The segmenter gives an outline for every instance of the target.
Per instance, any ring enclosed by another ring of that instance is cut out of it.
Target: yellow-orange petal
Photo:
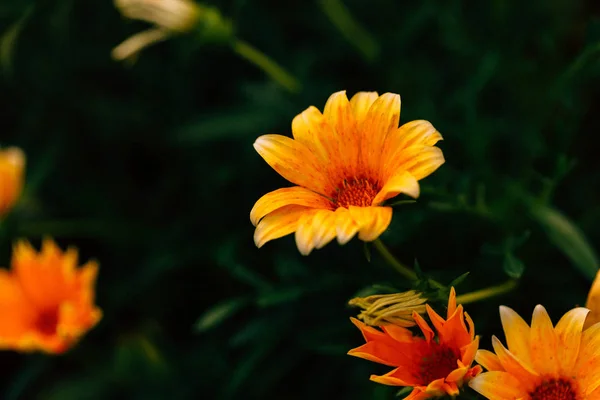
[[[397,129],[399,122],[401,101],[399,95],[391,93],[385,93],[374,101],[369,109],[365,118],[359,128],[362,134],[362,149],[361,157],[362,163],[368,171],[379,172],[383,147],[386,138],[391,131]]]
[[[311,106],[296,116],[292,121],[292,131],[294,139],[307,147],[317,158],[321,163],[326,163],[330,156],[330,149],[327,148],[328,140],[323,136],[330,134],[328,126],[324,132],[323,125],[325,122],[323,115],[316,107]]]
[[[336,232],[338,243],[341,245],[345,244],[353,238],[359,230],[361,228],[358,224],[353,218],[348,209],[341,207],[335,211],[336,217]]]
[[[476,362],[480,364],[489,371],[505,371],[497,355],[490,351],[481,349],[477,351],[475,358]]]
[[[278,209],[284,206],[295,205],[304,206],[310,208],[327,209],[331,209],[332,205],[330,201],[324,197],[303,187],[296,186],[294,187],[284,188],[275,190],[264,195],[256,202],[250,213],[250,218],[253,225],[256,226],[261,218]]]
[[[338,168],[343,178],[349,176],[355,176],[359,173],[361,166],[359,162],[362,145],[361,144],[362,139],[358,129],[357,122],[350,103],[346,95],[346,91],[340,91],[330,96],[325,105],[323,114],[333,129],[335,136],[335,143],[341,157],[338,157]]]
[[[433,126],[429,121],[421,120],[417,120],[406,123],[399,128],[391,132],[387,137],[384,145],[382,159],[381,168],[382,174],[381,178],[385,180],[392,173],[396,173],[397,158],[407,149],[418,146],[434,146],[438,141],[442,140],[442,136]]]
[[[358,234],[359,239],[366,242],[375,240],[387,229],[391,221],[392,215],[392,207],[363,207],[349,206],[349,212],[352,218],[359,227]]]
[[[441,149],[433,146],[416,145],[397,152],[389,157],[387,166],[383,168],[382,179],[385,180],[398,171],[408,171],[419,181],[432,173],[444,163],[445,159]]]
[[[370,380],[381,384],[393,386],[411,386],[415,384],[409,380],[405,380],[395,375],[401,374],[404,375],[402,370],[406,368],[397,368],[382,376],[375,375],[371,375]]]
[[[478,350],[479,344],[479,337],[477,336],[472,342],[466,345],[461,348],[462,357],[461,358],[461,362],[466,366],[470,366],[475,358],[475,356]]]
[[[500,313],[501,321],[505,335],[509,351],[525,364],[530,367],[534,367],[531,360],[530,341],[530,327],[515,311],[508,307],[504,306],[500,306]]]
[[[525,389],[529,391],[533,390],[540,379],[538,373],[525,365],[515,356],[503,346],[496,336],[492,336],[492,346],[504,370],[519,379]]]
[[[599,270],[593,282],[587,297],[586,306],[590,311],[585,322],[584,328],[587,328],[591,326],[600,321],[600,270]]]
[[[413,311],[412,315],[415,322],[418,325],[422,332],[424,336],[427,343],[428,343],[433,339],[434,333],[430,326],[428,324],[423,318],[422,316],[417,313]]]
[[[575,364],[577,358],[579,354],[581,338],[584,323],[589,310],[585,308],[579,307],[566,312],[556,325],[555,330],[558,341],[558,359],[560,366],[561,373],[566,375],[570,374]]]
[[[581,337],[580,353],[575,365],[573,373],[577,376],[577,380],[580,386],[587,389],[586,393],[590,393],[600,387],[600,322],[584,330]]]
[[[312,211],[313,209],[302,206],[292,205],[282,207],[264,217],[258,224],[255,230],[254,239],[256,246],[260,248],[267,242],[287,235],[295,232],[298,225],[298,222],[304,213]]]
[[[258,137],[254,144],[254,148],[269,165],[283,177],[294,184],[305,187],[319,193],[329,193],[331,188],[328,182],[328,177],[318,161],[315,155],[311,153],[305,145],[286,136],[271,134]]]
[[[498,371],[492,371],[483,373],[469,381],[469,386],[474,390],[488,399],[501,400],[515,400],[523,398],[528,398],[528,393],[522,386],[519,380],[508,372]]]
[[[24,178],[25,156],[21,150],[13,147],[0,150],[0,219],[11,210],[21,196]]]
[[[336,216],[334,212],[329,210],[315,210],[312,212],[306,212],[299,220],[295,235],[297,246],[301,254],[308,255],[315,248],[321,248],[336,237]]]
[[[350,102],[353,112],[356,121],[359,128],[361,128],[362,124],[366,117],[368,112],[372,105],[379,96],[377,92],[358,92],[351,98]]]
[[[557,356],[558,352],[557,350],[558,346],[557,339],[551,320],[545,308],[541,305],[537,305],[534,309],[530,333],[530,345],[533,368],[540,374],[558,374],[559,370],[559,361]]]
[[[373,200],[373,206],[381,205],[384,201],[394,197],[401,193],[403,193],[411,197],[415,198],[419,197],[420,191],[420,187],[418,182],[413,175],[406,171],[403,171],[398,174],[391,177],[385,184]]]

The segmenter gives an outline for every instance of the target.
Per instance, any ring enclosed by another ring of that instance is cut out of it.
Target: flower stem
[[[465,304],[477,302],[485,299],[507,293],[509,292],[517,286],[517,280],[511,279],[499,285],[493,286],[475,291],[457,296],[456,299],[457,304]]]
[[[331,22],[348,41],[350,44],[354,45],[357,49],[367,60],[372,61],[376,59],[380,50],[377,42],[356,20],[348,9],[341,0],[320,0],[319,3],[324,14],[329,18]]]
[[[233,50],[240,56],[255,65],[262,70],[280,85],[292,93],[300,92],[301,86],[297,79],[265,54],[248,43],[238,39],[234,39],[232,43]]]
[[[400,262],[389,250],[379,238],[373,241],[374,246],[380,254],[386,261],[389,264],[398,272],[405,277],[415,282],[418,278],[417,274],[411,269]],[[432,279],[428,279],[428,281],[433,287],[440,288],[445,287],[440,283]]]

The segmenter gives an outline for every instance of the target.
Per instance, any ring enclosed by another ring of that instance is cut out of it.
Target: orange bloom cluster
[[[12,208],[20,197],[23,186],[25,162],[25,155],[19,148],[14,148],[0,149],[0,218],[7,214]]]
[[[413,391],[406,399],[417,400],[448,395],[457,396],[463,384],[481,372],[481,366],[471,366],[478,348],[479,338],[475,336],[473,322],[461,305],[456,306],[456,294],[452,287],[448,303],[447,319],[443,318],[427,305],[426,309],[434,329],[417,313],[413,312],[413,317],[425,337],[416,336],[408,329],[394,325],[384,325],[380,331],[355,319],[351,320],[361,331],[367,343],[352,350],[347,354],[395,367],[392,371],[382,376],[371,375],[371,380],[388,385],[413,387]]]
[[[68,349],[101,319],[101,312],[94,304],[94,287],[98,269],[96,262],[89,262],[78,269],[78,252],[71,248],[63,253],[52,240],[47,239],[43,241],[42,249],[39,253],[28,243],[23,241],[16,244],[13,250],[10,270],[0,269],[0,337],[0,348],[22,351],[41,351],[49,353],[62,353]]]
[[[495,353],[484,350],[478,350],[476,361],[489,370],[468,383],[472,388],[487,398],[493,400],[511,400],[515,399],[540,400],[600,400],[600,324],[596,324],[587,329],[582,329],[589,310],[582,308],[575,308],[565,314],[554,327],[544,306],[538,305],[533,312],[531,327],[513,310],[505,306],[500,307],[501,319],[508,346],[508,350],[494,335],[492,342]]]
[[[359,92],[349,101],[344,90],[330,96],[322,113],[315,107],[310,107],[294,118],[292,125],[293,138],[272,134],[260,136],[254,144],[255,149],[274,170],[296,186],[276,190],[265,195],[257,201],[250,213],[251,222],[256,226],[254,239],[259,248],[269,241],[294,232],[299,251],[306,256],[315,248],[320,249],[336,237],[339,244],[345,244],[357,234],[361,241],[374,241],[390,226],[393,208],[384,206],[385,201],[403,193],[416,199],[420,192],[419,180],[425,178],[445,162],[442,151],[434,146],[443,136],[427,121],[421,120],[409,122],[398,128],[400,113],[400,96],[392,93]]]

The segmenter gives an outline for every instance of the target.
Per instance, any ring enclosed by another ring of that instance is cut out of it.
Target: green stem
[[[379,46],[376,40],[357,22],[341,0],[320,0],[319,3],[324,14],[329,18],[331,22],[347,40],[351,44],[355,46],[364,56],[368,60],[372,60],[376,59],[379,53]]]
[[[248,43],[238,39],[234,39],[232,43],[233,50],[240,56],[255,65],[262,70],[280,85],[292,93],[300,92],[301,86],[297,79],[290,74],[283,68],[265,54]]]
[[[398,260],[395,257],[389,250],[379,238],[372,242],[374,246],[387,263],[391,265],[395,270],[405,277],[413,281],[417,280],[418,278],[417,274],[411,269],[403,264]],[[440,288],[445,287],[440,283],[432,279],[428,279],[428,281],[433,287]]]
[[[465,304],[477,302],[485,299],[507,293],[509,292],[517,286],[517,281],[511,279],[499,285],[493,286],[479,290],[457,296],[456,299],[457,304]]]

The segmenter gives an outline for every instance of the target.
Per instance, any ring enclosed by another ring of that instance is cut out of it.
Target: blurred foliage
[[[594,112],[600,105],[600,7],[593,1],[469,2],[456,0],[407,2],[391,1],[209,1],[230,20],[237,36],[255,46],[293,74],[303,85],[294,95],[223,44],[205,43],[192,35],[177,37],[144,50],[132,66],[112,61],[110,49],[147,25],[122,19],[110,1],[38,0],[4,0],[0,6],[1,144],[22,146],[28,156],[27,194],[23,202],[3,225],[0,263],[7,266],[11,239],[27,235],[38,245],[42,235],[54,235],[62,245],[77,244],[84,259],[99,259],[98,304],[104,309],[105,319],[66,356],[54,357],[0,353],[1,399],[165,399],[304,398],[391,399],[398,390],[371,383],[367,377],[388,368],[345,355],[363,340],[348,318],[356,313],[346,302],[374,283],[404,290],[410,286],[373,251],[367,262],[362,243],[355,239],[343,248],[333,243],[305,258],[297,252],[291,235],[256,250],[248,211],[262,194],[287,184],[251,148],[255,138],[264,133],[290,134],[291,118],[312,104],[322,109],[329,94],[337,90],[395,92],[403,95],[402,122],[426,118],[443,133],[446,164],[422,183],[422,195],[416,203],[398,205],[390,229],[381,237],[395,255],[409,265],[417,258],[422,272],[446,284],[469,271],[456,290],[460,294],[520,276],[519,287],[507,295],[466,306],[487,349],[491,334],[501,335],[498,304],[511,306],[528,320],[535,304],[544,303],[555,321],[568,309],[583,304],[598,263],[595,250],[600,242],[600,172],[595,139],[600,126]]]

